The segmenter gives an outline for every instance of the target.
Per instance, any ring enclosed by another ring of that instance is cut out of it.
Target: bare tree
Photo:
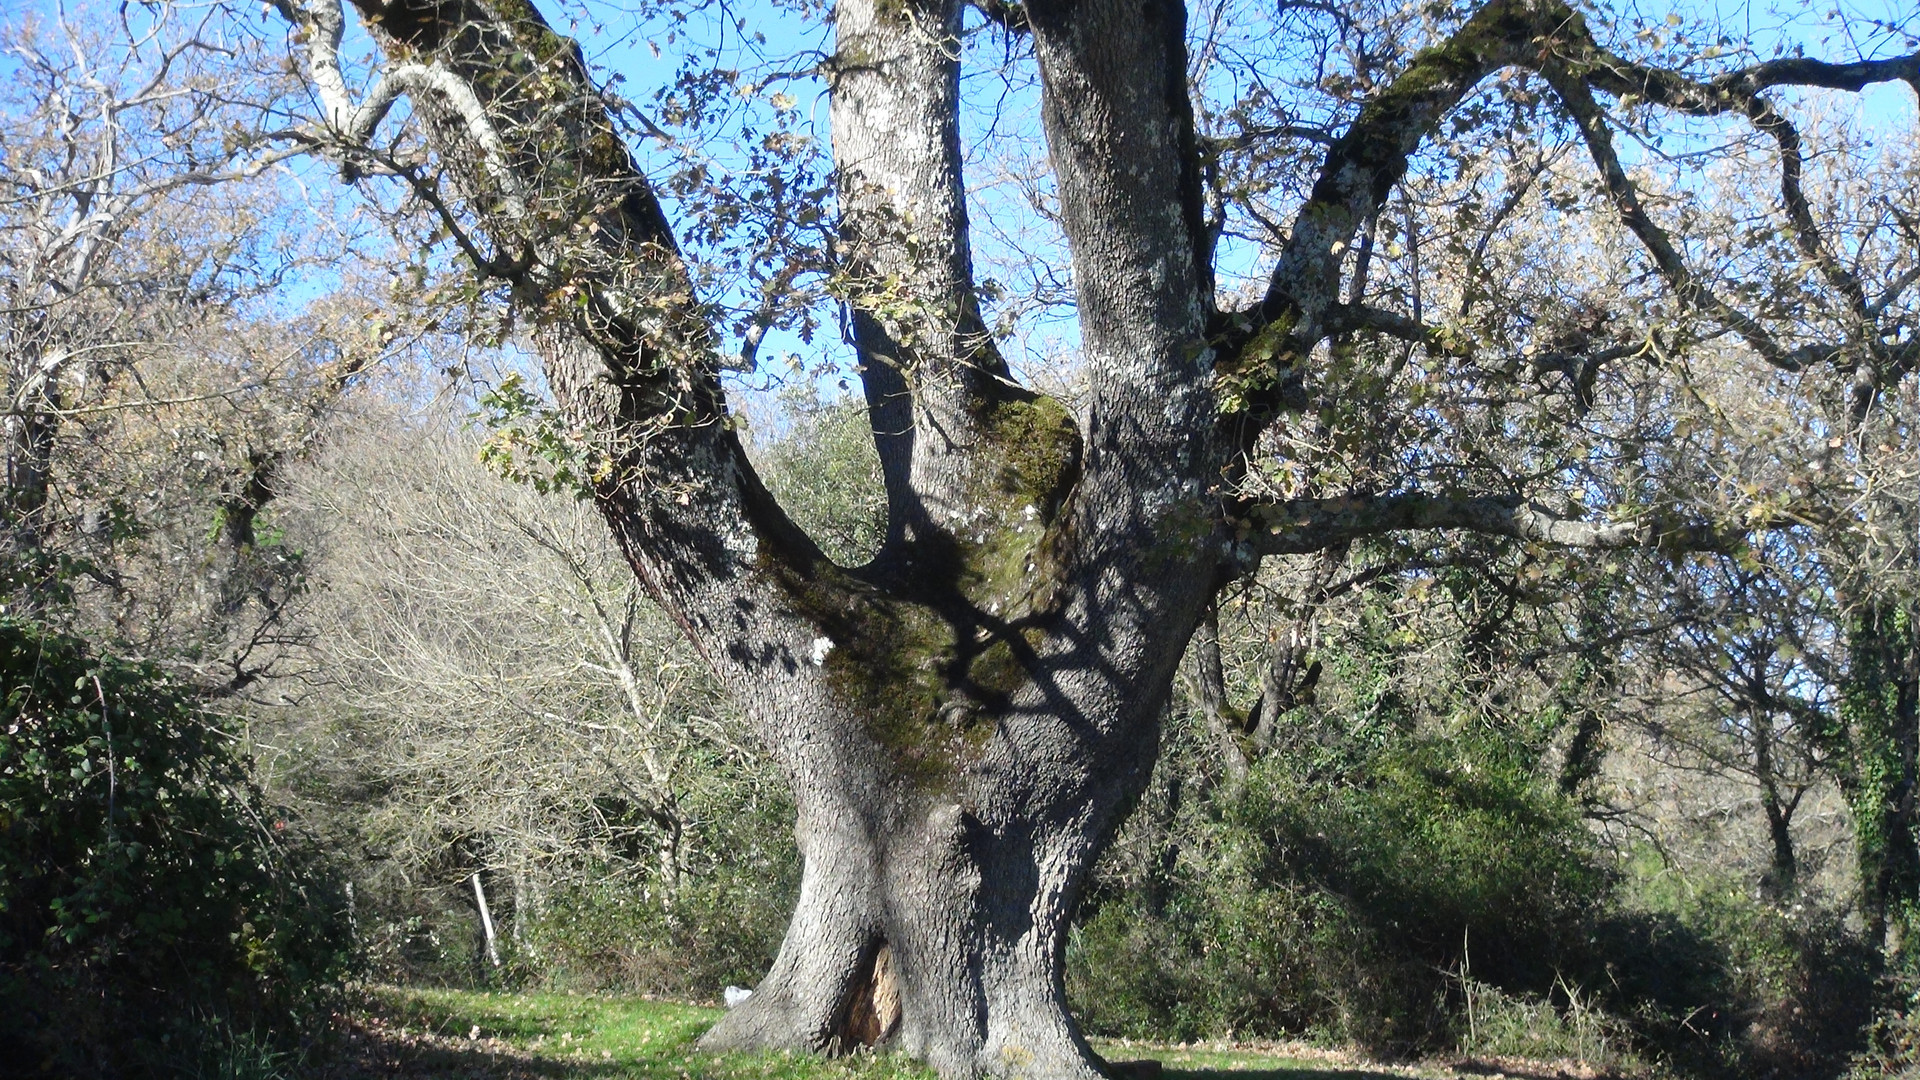
[[[0,332],[5,367],[6,561],[27,602],[55,572],[45,543],[60,520],[50,503],[55,446],[64,416],[102,408],[104,391],[123,375],[129,353],[147,342],[172,338],[276,281],[292,262],[275,245],[256,191],[225,191],[184,206],[180,196],[191,190],[241,187],[293,152],[265,145],[264,127],[280,89],[247,62],[260,59],[256,46],[212,12],[158,5],[110,23],[68,21],[62,8],[51,26],[27,19],[7,23],[0,37],[12,74],[4,91],[5,141],[0,146],[0,258],[7,268]],[[223,229],[203,227],[209,210],[223,214]]]
[[[336,789],[381,793],[356,811],[378,875],[417,887],[462,885],[475,868],[513,881],[516,920],[530,913],[531,897],[587,872],[626,867],[654,903],[670,908],[690,863],[708,790],[731,774],[753,774],[760,759],[740,748],[745,737],[677,632],[641,594],[597,515],[565,495],[544,495],[489,474],[477,459],[479,439],[436,412],[409,420],[376,410],[330,440],[322,456],[294,471],[287,506],[323,588],[300,622],[318,643],[316,665],[288,718],[287,739],[328,750],[297,758],[331,771]]]

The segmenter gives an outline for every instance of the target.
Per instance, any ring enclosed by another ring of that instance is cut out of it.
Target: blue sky
[[[539,0],[555,26],[577,36],[593,63],[645,112],[685,57],[739,71],[741,92],[729,130],[760,130],[781,119],[825,148],[830,137],[823,83],[807,74],[815,58],[832,46],[821,10],[808,4],[749,0],[670,9],[645,0]],[[1047,186],[1038,128],[1038,94],[1030,64],[1008,54],[996,33],[976,36],[966,62],[968,181],[975,205],[977,275],[983,280],[999,279],[1017,291],[1051,286],[1064,297],[1066,254],[1056,231],[1026,209],[1026,188]],[[1864,0],[1816,9],[1725,2],[1674,6],[1629,0],[1623,20],[1645,24],[1671,48],[1685,35],[1693,52],[1724,36],[1727,55],[1704,63],[1734,65],[1798,48],[1813,56],[1841,59],[1906,51],[1920,21],[1909,0]],[[771,335],[761,349],[763,377],[738,380],[736,394],[754,413],[769,415],[765,394],[779,387],[787,354],[799,357],[803,371],[791,378],[833,394],[852,360],[830,322],[810,344],[783,332]],[[1069,304],[1058,304],[1015,319],[1007,351],[1016,363],[1040,369],[1052,358],[1071,355],[1076,336]],[[1913,92],[1898,84],[1874,89],[1853,102],[1865,122],[1889,134],[1917,130]],[[346,209],[330,170],[310,165],[297,172],[322,210]],[[1223,252],[1223,270],[1256,279],[1263,271],[1264,252],[1248,248]],[[744,162],[723,133],[702,148],[716,169],[738,168]],[[2,0],[6,19],[53,12],[53,0]],[[651,139],[636,140],[651,169],[666,170],[673,162]],[[0,78],[9,62],[0,56]]]
[[[831,48],[820,13],[762,0],[712,5],[684,22],[665,17],[659,10],[572,0],[540,0],[554,22],[577,34],[594,62],[622,76],[621,91],[645,107],[650,90],[671,79],[677,59],[693,50],[712,49],[717,63],[740,69],[750,85],[765,71],[804,66],[806,53]],[[982,280],[1066,266],[1058,235],[1026,213],[1017,177],[1006,175],[1004,166],[1039,156],[1037,93],[1029,63],[1002,64],[1005,55],[994,34],[982,34],[966,57],[967,98],[973,110],[962,124],[970,148],[968,182],[975,204],[977,273]],[[1920,33],[1920,18],[1906,0],[1867,0],[1826,8],[1725,2],[1675,5],[1629,1],[1620,22],[1646,25],[1655,37],[1638,43],[1696,56],[1708,47],[1722,50],[1695,70],[1714,70],[1793,51],[1830,59],[1889,55],[1914,48],[1906,34]],[[765,85],[758,100],[741,102],[744,118],[772,116],[765,99],[776,91],[791,97],[802,128],[825,145],[830,136],[822,84],[804,78]],[[1896,83],[1846,98],[1866,124],[1888,134],[1916,131],[1914,94]],[[1049,353],[1070,352],[1074,335],[1070,309],[1061,308],[1023,320],[1009,353],[1038,364]],[[782,351],[802,354],[811,365],[845,366],[845,351],[818,339],[811,345],[773,335],[762,353],[771,368]],[[1257,278],[1265,270],[1263,252],[1223,250],[1223,272]]]

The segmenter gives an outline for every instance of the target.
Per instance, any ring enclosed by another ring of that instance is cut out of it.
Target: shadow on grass
[[[1136,1045],[1126,1048],[1145,1060],[1127,1060],[1109,1050],[1105,1059],[1109,1074],[1119,1080],[1408,1080],[1407,1074],[1364,1065],[1339,1062],[1304,1060],[1281,1053],[1263,1054],[1253,1051],[1209,1052],[1193,1053],[1183,1048],[1160,1048]]]
[[[356,1025],[322,1067],[307,1073],[307,1080],[362,1080],[368,1078],[484,1077],[493,1080],[540,1080],[581,1075],[577,1063],[528,1056],[479,1043],[466,1048],[444,1038],[393,1031],[369,1030]]]
[[[454,1080],[785,1080],[935,1080],[923,1066],[889,1055],[829,1059],[791,1054],[709,1056],[692,1048],[693,1039],[711,1023],[716,1010],[658,1002],[552,994],[520,995],[378,988],[342,1023],[341,1038],[326,1065],[306,1071],[310,1080]],[[1248,1056],[1231,1061],[1161,1048],[1133,1046],[1131,1057],[1160,1058],[1159,1067],[1130,1068],[1115,1055],[1112,1075],[1121,1080],[1404,1080],[1404,1074],[1342,1063]]]
[[[1164,1080],[1407,1080],[1404,1074],[1389,1073],[1363,1068],[1333,1068],[1317,1065],[1300,1066],[1277,1066],[1270,1068],[1168,1068],[1163,1073]]]
[[[327,1080],[474,1078],[478,1080],[703,1080],[723,1080],[734,1077],[803,1078],[815,1071],[800,1061],[759,1061],[736,1056],[707,1058],[696,1053],[649,1059],[604,1061],[556,1057],[490,1045],[483,1040],[466,1047],[447,1037],[395,1035],[371,1040],[321,1075]],[[1302,1067],[1166,1069],[1162,1080],[1405,1080],[1404,1076],[1361,1068]],[[834,1069],[836,1080],[847,1075]]]

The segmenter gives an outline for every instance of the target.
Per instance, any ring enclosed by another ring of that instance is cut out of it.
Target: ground
[[[344,1053],[325,1055],[332,1063],[311,1072],[315,1080],[467,1080],[933,1080],[933,1074],[917,1063],[886,1054],[861,1054],[832,1059],[790,1054],[704,1054],[693,1049],[693,1042],[722,1012],[715,1008],[603,995],[481,993],[449,990],[374,988],[343,1020],[347,1043]],[[1576,1067],[1537,1063],[1470,1061],[1439,1065],[1386,1066],[1303,1046],[1178,1045],[1096,1042],[1096,1049],[1112,1062],[1160,1062],[1164,1080],[1460,1080],[1507,1076],[1537,1080],[1594,1076]],[[1145,1080],[1152,1071],[1131,1066],[1125,1072]]]

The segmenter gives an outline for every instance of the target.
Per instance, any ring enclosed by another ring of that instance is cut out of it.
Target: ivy
[[[1842,689],[1838,724],[1827,736],[1840,754],[1840,776],[1854,821],[1862,893],[1869,919],[1880,928],[1910,929],[1920,914],[1920,845],[1913,806],[1916,765],[1916,740],[1920,738],[1916,681],[1912,661],[1918,646],[1913,610],[1901,605],[1874,605],[1855,615],[1848,629],[1849,673]]]
[[[481,395],[475,418],[490,432],[479,453],[481,463],[505,479],[530,485],[542,494],[564,493],[582,501],[612,475],[612,460],[588,444],[582,433],[568,426],[553,407],[527,387],[524,378],[516,372],[505,377],[500,384]]]

